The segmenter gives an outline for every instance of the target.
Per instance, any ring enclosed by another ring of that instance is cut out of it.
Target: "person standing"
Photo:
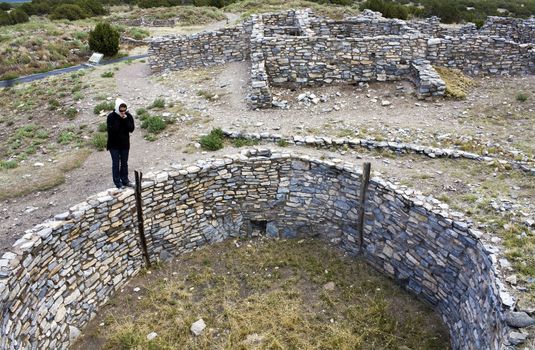
[[[130,134],[135,130],[134,121],[132,115],[128,112],[126,103],[118,97],[115,102],[115,109],[107,117],[107,131],[108,135],[107,146],[112,158],[112,175],[115,186],[119,189],[126,187],[134,187],[128,178],[128,160],[130,145]]]

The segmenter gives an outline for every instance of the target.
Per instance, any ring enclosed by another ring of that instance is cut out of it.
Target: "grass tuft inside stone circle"
[[[183,256],[160,268],[135,278],[108,303],[84,331],[84,335],[72,349],[113,349],[402,349],[449,349],[448,333],[437,314],[361,261],[343,255],[337,250],[318,240],[275,240],[257,239],[250,241],[226,241]],[[207,326],[200,336],[190,334],[190,325],[202,317]],[[147,334],[157,332],[156,338],[147,341]]]

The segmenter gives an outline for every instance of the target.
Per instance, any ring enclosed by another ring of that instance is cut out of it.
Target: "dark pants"
[[[128,174],[128,161],[129,149],[109,149],[112,159],[112,171],[113,181],[116,187],[120,187],[129,183]]]

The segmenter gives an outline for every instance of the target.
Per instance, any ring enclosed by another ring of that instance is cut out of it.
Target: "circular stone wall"
[[[260,232],[268,236],[285,238],[317,236],[338,244],[348,252],[363,255],[369,263],[436,308],[449,328],[454,349],[498,349],[506,343],[508,328],[505,322],[505,312],[514,302],[497,277],[496,250],[480,241],[481,233],[469,229],[463,221],[454,221],[448,213],[396,189],[392,185],[375,178],[370,181],[365,208],[362,246],[358,226],[361,175],[352,164],[333,163],[291,154],[273,154],[268,150],[254,150],[220,160],[201,162],[196,165],[147,175],[143,185],[143,204],[148,250],[153,262],[231,237],[256,235]],[[133,191],[110,190],[97,195],[27,232],[0,260],[0,349],[65,349],[103,303],[143,267],[135,217],[135,202]]]

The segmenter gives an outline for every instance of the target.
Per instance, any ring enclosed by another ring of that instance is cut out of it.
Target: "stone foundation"
[[[230,237],[247,237],[253,234],[253,228],[264,228],[267,236],[285,238],[316,236],[334,243],[352,254],[361,254],[374,266],[420,298],[430,303],[441,315],[451,332],[453,349],[498,349],[507,344],[509,328],[505,322],[506,311],[514,306],[514,299],[506,292],[497,264],[501,249],[490,244],[487,236],[468,227],[462,217],[441,208],[439,202],[430,202],[410,191],[398,191],[394,185],[377,178],[370,180],[365,216],[362,246],[358,227],[361,175],[353,164],[335,163],[292,154],[273,154],[268,150],[250,150],[238,155],[148,174],[143,184],[144,221],[151,261],[169,258]],[[0,260],[0,349],[67,349],[71,341],[69,332],[82,328],[94,315],[102,304],[143,267],[139,245],[133,191],[108,190],[97,195],[27,232]]]
[[[535,74],[535,21],[494,17],[490,17],[481,30],[470,24],[457,28],[441,26],[438,18],[433,17],[423,21],[410,22],[394,19],[385,19],[378,13],[366,10],[359,16],[336,21],[319,18],[306,10],[292,10],[287,12],[255,15],[239,26],[216,32],[198,34],[176,38],[158,38],[151,43],[149,51],[151,69],[156,72],[251,59],[251,88],[248,98],[250,108],[269,108],[273,104],[269,86],[287,86],[291,88],[366,81],[411,80],[415,85],[419,98],[429,98],[444,95],[444,83],[433,69],[433,65],[460,69],[471,75],[488,74]]]

